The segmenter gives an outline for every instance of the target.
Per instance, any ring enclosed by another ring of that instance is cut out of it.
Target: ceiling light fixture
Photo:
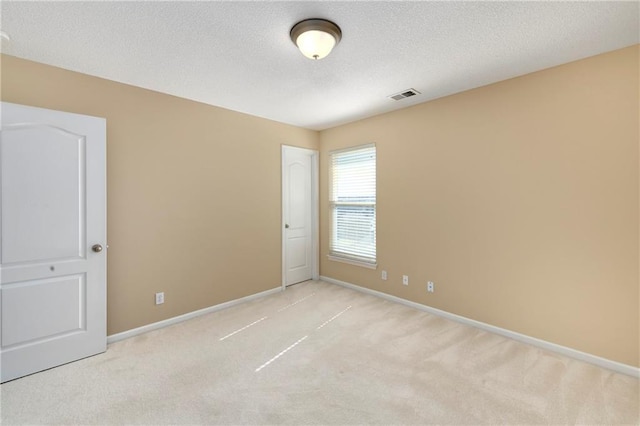
[[[306,57],[317,60],[326,57],[339,42],[342,36],[341,29],[334,23],[330,21],[322,19],[308,19],[297,23],[292,28],[290,32],[291,39]]]

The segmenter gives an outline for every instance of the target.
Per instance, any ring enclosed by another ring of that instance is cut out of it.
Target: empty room
[[[639,2],[221,1],[2,1],[0,5],[0,376],[0,423],[21,425],[158,424],[457,424],[640,424],[640,6]]]

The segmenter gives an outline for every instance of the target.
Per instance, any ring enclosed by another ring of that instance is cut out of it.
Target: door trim
[[[281,270],[282,278],[282,290],[286,289],[286,250],[285,219],[284,217],[285,205],[285,151],[296,151],[310,154],[311,158],[311,185],[312,189],[311,200],[311,216],[312,258],[312,280],[319,280],[319,152],[315,150],[287,145],[283,144],[281,150],[281,236],[282,256],[281,260],[282,266]]]

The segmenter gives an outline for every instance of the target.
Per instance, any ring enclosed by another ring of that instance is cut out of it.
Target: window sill
[[[330,255],[326,255],[329,260],[338,262],[345,263],[366,268],[371,269],[377,269],[377,263],[373,264],[359,261],[351,259]]]

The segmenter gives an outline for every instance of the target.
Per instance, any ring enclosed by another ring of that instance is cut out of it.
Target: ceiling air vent
[[[420,92],[412,88],[399,93],[389,96],[389,98],[390,98],[397,101],[406,98],[414,96],[420,94]]]

